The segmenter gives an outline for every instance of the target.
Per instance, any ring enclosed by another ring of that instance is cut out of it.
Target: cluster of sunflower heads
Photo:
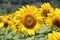
[[[12,14],[4,15],[5,16],[0,16],[0,29],[3,29],[5,31],[11,29],[13,32],[21,34],[20,33],[26,34],[25,35],[27,34],[30,35],[36,35],[34,34],[38,31],[41,32],[39,31],[42,27],[42,24],[46,24],[48,27],[49,28],[54,27],[58,27],[59,30],[60,26],[60,9],[58,8],[54,8],[49,4],[51,3],[46,3],[39,5],[42,7],[38,8],[37,7],[33,5],[29,5],[23,6],[22,7],[17,10],[19,11],[17,11]],[[49,33],[49,35],[50,35],[50,34]]]

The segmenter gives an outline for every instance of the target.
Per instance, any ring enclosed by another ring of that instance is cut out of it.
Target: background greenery
[[[47,1],[52,2],[50,0],[0,0],[0,15],[3,15],[15,12],[17,9],[24,5],[36,5],[38,7],[40,7],[41,2],[42,3],[44,3],[44,1],[46,2]],[[39,5],[37,5],[37,4],[38,4]]]

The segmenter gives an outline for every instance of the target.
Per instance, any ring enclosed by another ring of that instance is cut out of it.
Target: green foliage
[[[53,0],[53,4],[55,7],[59,7],[60,9],[60,0]]]
[[[58,31],[57,28],[48,28],[45,24],[41,25],[44,26],[40,29],[42,30],[37,31],[35,35],[36,36],[33,36],[25,35],[21,33],[22,34],[17,34],[13,32],[11,31],[13,30],[8,30],[4,32],[5,31],[0,30],[0,40],[47,40],[48,36],[47,37],[48,33],[52,33],[52,31]]]

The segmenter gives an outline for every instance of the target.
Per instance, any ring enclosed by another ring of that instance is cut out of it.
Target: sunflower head
[[[2,24],[4,25],[1,27],[3,31],[5,31],[9,29],[10,29],[9,24],[8,22],[3,22]]]
[[[41,8],[39,8],[41,14],[44,18],[49,16],[48,15],[48,14],[53,12],[53,8],[51,7],[50,3],[45,3],[41,5]]]
[[[56,16],[51,17],[53,18],[49,17],[45,20],[46,25],[49,27],[55,26],[59,28],[60,28],[60,17],[59,19],[60,15],[54,15]]]
[[[10,28],[13,23],[13,21],[11,17],[7,15],[3,16],[2,16],[0,20],[0,25],[2,30],[3,29],[5,31],[10,29]]]
[[[49,33],[48,36],[48,40],[60,40],[60,32],[57,32],[53,31],[53,33]]]
[[[33,6],[31,6],[27,5],[26,7],[22,6],[22,8],[19,8],[19,11],[16,11],[15,14],[18,19],[18,23],[22,25],[20,25],[21,29],[21,33],[22,32],[25,34],[34,35],[37,30],[41,28],[42,21],[42,17],[39,12],[37,7]],[[16,21],[15,20],[15,22],[16,22]]]
[[[56,27],[60,28],[60,15],[56,15],[55,17],[54,15],[53,21],[53,25],[58,26]]]
[[[60,28],[60,17],[59,19],[60,15],[60,9],[56,8],[54,13],[53,20],[53,25],[58,26],[56,27]]]
[[[60,25],[60,17],[59,19],[60,15],[60,9],[56,8],[54,12],[49,14],[46,20],[45,21],[46,24],[51,27],[54,26],[58,27],[59,29]]]
[[[14,23],[11,28],[14,33],[20,34],[21,32],[21,31],[20,28],[21,30],[20,24],[16,25]]]

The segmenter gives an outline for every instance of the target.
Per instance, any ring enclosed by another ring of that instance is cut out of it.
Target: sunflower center
[[[30,25],[33,23],[33,19],[31,17],[27,17],[26,20],[27,24]]]
[[[10,18],[7,19],[10,20]]]
[[[9,24],[6,22],[4,24],[5,29],[6,28],[7,28]]]
[[[60,21],[56,20],[52,23],[58,27],[60,27]]]
[[[46,16],[47,18],[47,13],[50,13],[49,10],[43,10],[43,16]]]
[[[0,18],[0,23],[2,21]]]
[[[23,23],[26,28],[33,28],[34,27],[36,23],[36,19],[32,16],[31,15],[27,15],[24,19]]]
[[[55,26],[60,27],[60,18],[59,17],[60,15],[58,15],[58,16],[54,18],[53,25],[57,25]]]

